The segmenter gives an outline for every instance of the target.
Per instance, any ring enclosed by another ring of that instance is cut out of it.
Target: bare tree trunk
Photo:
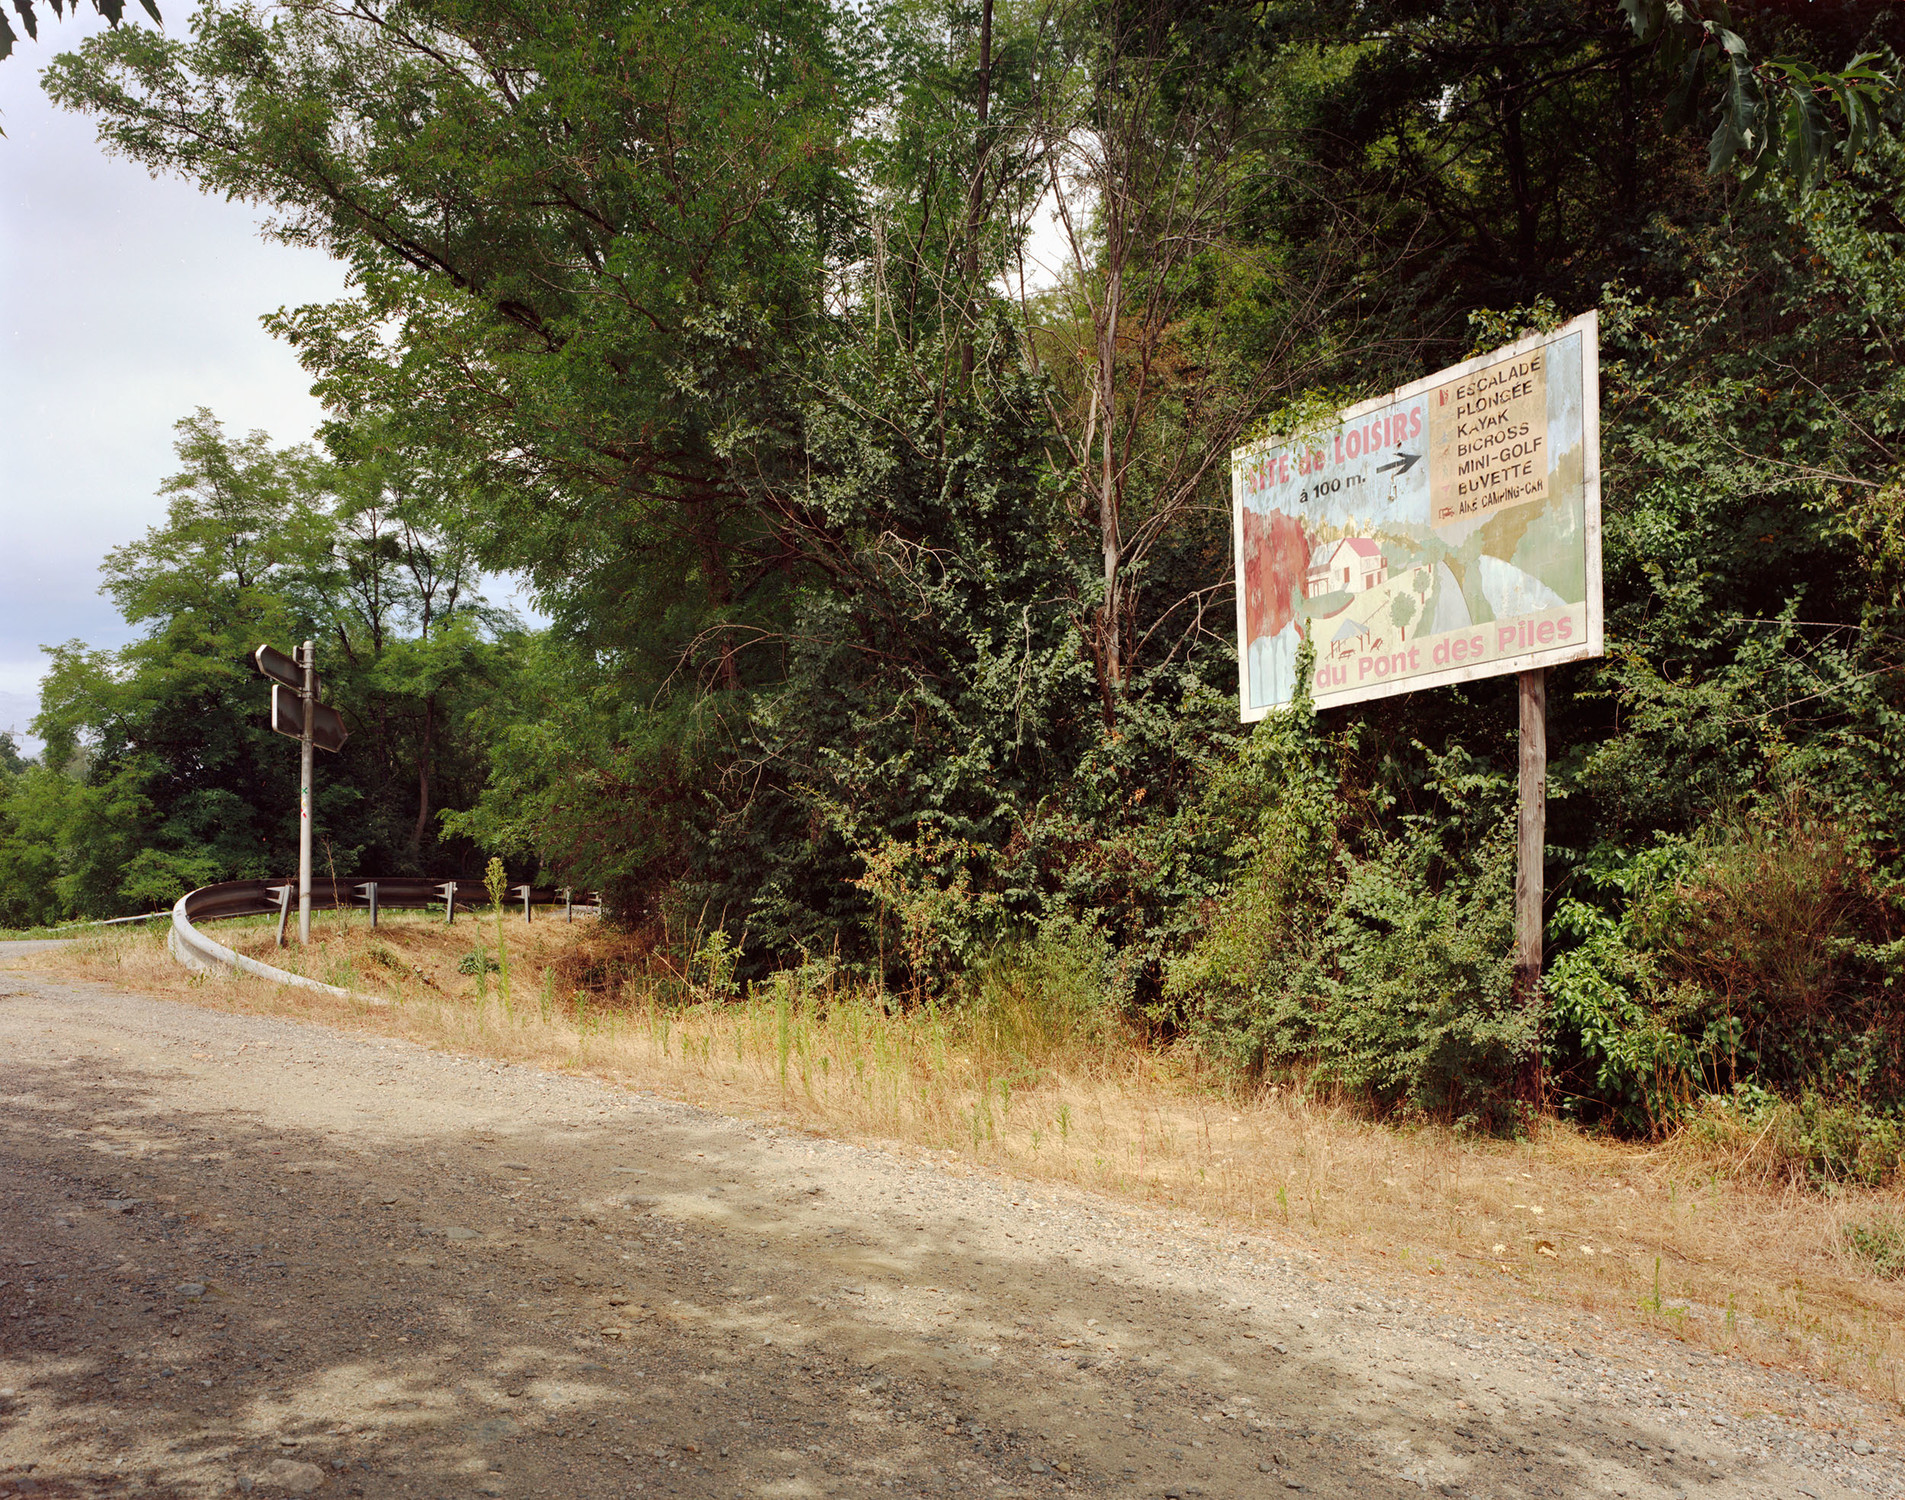
[[[970,382],[975,360],[972,326],[977,317],[981,234],[984,216],[984,187],[989,151],[987,128],[989,116],[991,71],[991,47],[994,0],[982,0],[977,111],[977,140],[968,193],[963,269],[967,329],[961,352],[961,378]]]
[[[1099,674],[1108,724],[1112,716],[1113,705],[1124,684],[1125,657],[1122,626],[1123,596],[1122,480],[1119,472],[1116,413],[1118,345],[1122,310],[1125,245],[1123,205],[1108,191],[1104,208],[1106,224],[1106,277],[1096,342],[1098,399],[1103,411],[1100,439],[1097,510],[1104,590],[1098,610]]]
[[[421,846],[428,828],[431,802],[431,778],[430,771],[434,732],[434,696],[427,696],[424,701],[424,719],[422,739],[417,760],[418,782],[418,811],[413,829],[412,842],[413,858],[421,868]]]
[[[1075,10],[1077,47],[1055,48],[1034,86],[1031,127],[1039,139],[1050,206],[1067,244],[1069,308],[1056,314],[1021,293],[1028,357],[1049,382],[1048,410],[1076,480],[1071,511],[1079,528],[1096,529],[1102,597],[1076,615],[1108,726],[1160,632],[1187,618],[1202,632],[1207,590],[1193,590],[1154,608],[1142,594],[1145,564],[1199,513],[1222,503],[1222,479],[1231,449],[1274,392],[1300,387],[1310,355],[1299,353],[1303,331],[1337,314],[1333,285],[1288,286],[1288,324],[1245,372],[1207,369],[1194,358],[1198,334],[1184,319],[1193,260],[1215,250],[1235,264],[1254,259],[1269,277],[1279,273],[1238,231],[1236,192],[1249,118],[1222,90],[1207,90],[1172,35],[1181,11],[1171,0],[1139,0],[1109,9],[1081,4]]]
[[[724,690],[739,687],[739,675],[733,636],[728,628],[727,612],[734,599],[734,587],[720,533],[719,499],[715,494],[705,493],[696,500],[696,538],[699,548],[708,600],[722,621],[723,628],[719,632],[718,659],[715,670],[716,683]]]

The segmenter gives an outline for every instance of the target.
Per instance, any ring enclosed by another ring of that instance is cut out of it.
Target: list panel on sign
[[[1546,350],[1536,349],[1485,367],[1437,389],[1431,397],[1429,462],[1433,524],[1440,527],[1463,524],[1508,507],[1546,500],[1548,491]]]

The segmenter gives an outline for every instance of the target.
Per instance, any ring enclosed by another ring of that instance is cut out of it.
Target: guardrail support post
[[[439,889],[439,893],[445,898],[445,915],[446,925],[453,924],[456,883],[454,880],[445,882]]]
[[[561,889],[564,905],[565,922],[573,923],[573,892],[572,888],[565,887]]]
[[[281,949],[286,948],[286,936],[291,898],[296,890],[294,885],[286,885],[268,888],[270,893],[276,895],[279,901],[279,911],[276,935],[276,946]]]
[[[356,889],[368,902],[371,928],[376,928],[379,920],[378,882],[366,882],[358,885]]]
[[[532,887],[527,883],[515,888],[521,896],[523,904],[523,911],[525,923],[529,923],[532,919],[531,902]]]

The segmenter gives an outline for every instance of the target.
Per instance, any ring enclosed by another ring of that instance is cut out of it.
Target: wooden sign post
[[[1515,894],[1515,959],[1514,990],[1517,1004],[1524,1009],[1538,1003],[1543,962],[1543,922],[1546,804],[1546,747],[1545,667],[1519,672],[1519,785],[1518,852]],[[1539,1048],[1535,1065],[1538,1077],[1530,1092],[1538,1092]]]

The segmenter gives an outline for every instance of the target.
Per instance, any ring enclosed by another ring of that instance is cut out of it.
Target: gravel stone
[[[268,1464],[263,1477],[269,1482],[293,1494],[307,1494],[315,1491],[323,1485],[326,1479],[324,1471],[316,1464],[297,1460],[280,1459]]]

